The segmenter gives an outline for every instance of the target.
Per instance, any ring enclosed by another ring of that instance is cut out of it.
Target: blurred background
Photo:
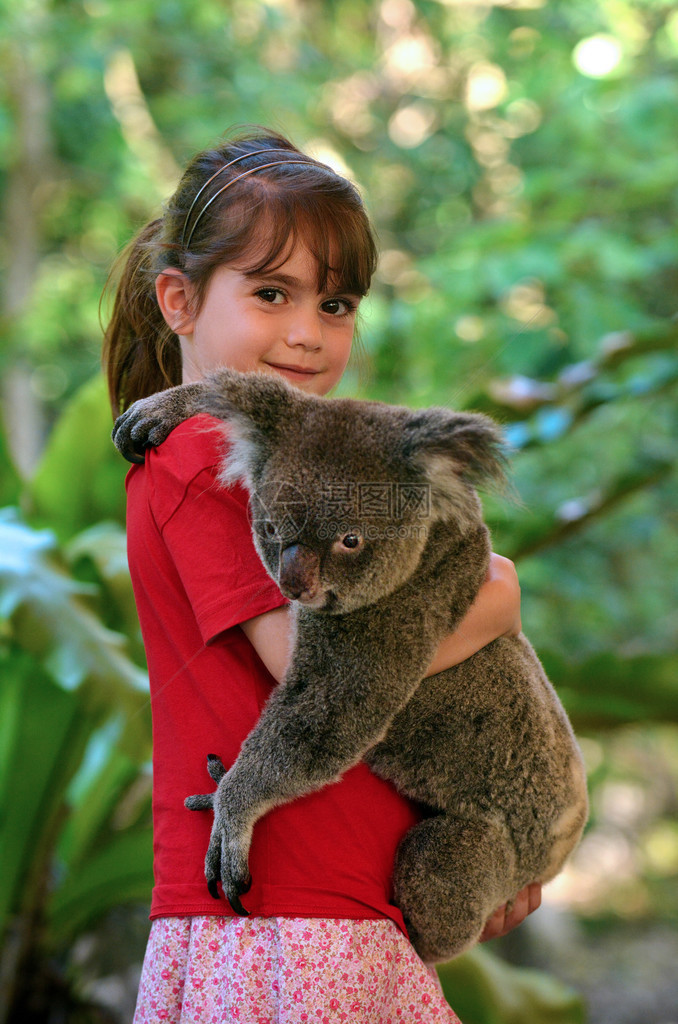
[[[678,2],[671,0],[29,0],[0,0],[0,186],[2,197],[0,512],[0,855],[0,1022],[129,1021],[145,942],[151,883],[150,724],[143,654],[125,562],[123,464],[109,443],[110,414],[99,370],[101,295],[111,264],[132,235],[162,208],[188,158],[235,126],[254,122],[276,128],[359,183],[376,225],[383,255],[372,293],[363,306],[361,351],[341,387],[345,393],[416,405],[436,404],[487,411],[502,422],[515,449],[513,481],[521,502],[486,500],[496,550],[515,559],[522,584],[523,620],[580,735],[590,777],[592,820],[568,870],[545,891],[543,908],[507,939],[484,946],[441,970],[447,994],[465,1024],[675,1024],[678,1020],[678,601],[677,483],[678,283]]]

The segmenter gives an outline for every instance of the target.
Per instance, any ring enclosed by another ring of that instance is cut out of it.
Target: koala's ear
[[[469,493],[467,485],[471,487],[506,483],[507,446],[500,429],[496,423],[482,414],[457,413],[441,408],[432,408],[413,413],[405,430],[405,457],[422,469],[432,489],[432,508],[440,514],[446,515],[451,507],[461,510],[468,505]]]
[[[282,430],[298,410],[298,406],[306,397],[281,378],[263,373],[243,373],[223,367],[204,377],[199,403],[199,411],[207,413],[228,423],[229,450],[222,475],[225,483],[240,480],[251,486],[256,467],[266,459]]]

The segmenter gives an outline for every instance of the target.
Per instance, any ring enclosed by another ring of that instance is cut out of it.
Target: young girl
[[[216,480],[220,451],[208,418],[196,417],[177,427],[166,441],[130,470],[127,482],[129,561],[149,665],[154,738],[154,886],[151,911],[152,925],[134,1022],[321,1022],[457,1021],[441,993],[435,972],[420,961],[409,944],[402,916],[391,900],[390,878],[396,847],[421,812],[362,764],[348,771],[339,783],[269,812],[255,827],[250,857],[253,885],[245,900],[249,918],[235,917],[227,901],[209,896],[202,869],[211,826],[210,815],[185,810],[184,798],[206,790],[205,754],[213,750],[230,766],[287,664],[290,626],[286,602],[263,568],[251,542],[245,491],[221,487]],[[119,284],[104,351],[114,415],[140,397],[182,382],[196,381],[217,365],[281,375],[303,390],[324,396],[337,384],[349,359],[358,305],[368,290],[377,259],[374,241],[360,197],[350,183],[278,135],[261,131],[200,154],[191,162],[163,217],[150,223],[133,243]],[[512,565],[495,555],[488,580],[460,629],[441,643],[429,675],[460,661],[502,633],[519,629],[518,587]],[[509,916],[502,907],[487,926],[486,938],[516,924],[539,902],[538,886],[520,893]]]

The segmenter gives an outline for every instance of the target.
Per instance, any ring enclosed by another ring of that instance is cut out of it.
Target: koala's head
[[[443,526],[460,537],[479,522],[482,515],[473,484],[503,477],[503,441],[496,425],[485,417],[437,408],[415,411],[374,402],[322,398],[300,392],[280,378],[265,374],[245,374],[223,369],[207,378],[203,410],[228,422],[229,450],[224,463],[223,481],[241,480],[250,490],[252,523],[256,547],[265,565],[286,596],[314,610],[339,614],[374,602],[396,590],[415,572],[432,530]]]

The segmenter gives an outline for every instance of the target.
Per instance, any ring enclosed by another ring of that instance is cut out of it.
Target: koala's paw
[[[250,890],[251,884],[248,861],[251,827],[229,807],[229,795],[227,785],[220,785],[226,773],[221,760],[215,755],[208,755],[208,772],[219,788],[211,794],[201,794],[189,797],[185,801],[185,806],[192,810],[214,809],[215,816],[205,862],[205,874],[210,895],[216,899],[220,898],[217,883],[221,881],[224,894],[234,912],[240,916],[250,916],[239,899]]]
[[[112,440],[122,455],[131,463],[144,463],[145,448],[159,446],[174,428],[186,417],[185,405],[176,393],[178,389],[169,390],[138,400],[116,420],[112,434]]]

